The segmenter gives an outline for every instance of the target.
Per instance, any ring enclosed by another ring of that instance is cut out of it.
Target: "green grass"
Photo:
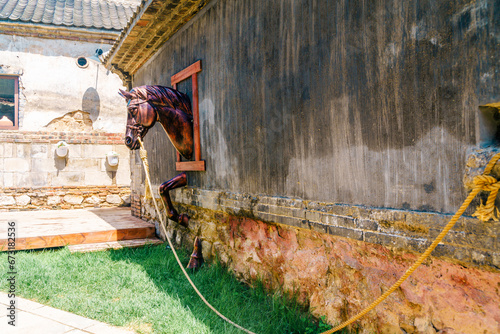
[[[172,252],[160,245],[141,248],[88,253],[70,253],[67,249],[18,252],[16,256],[17,282],[16,290],[18,296],[114,325],[128,327],[140,333],[243,333],[237,329],[223,321],[206,306],[195,293],[179,269]],[[198,272],[191,272],[190,276],[203,294],[221,313],[242,326],[259,334],[272,333],[318,333],[331,328],[322,321],[317,321],[293,298],[276,294],[271,295],[258,283],[254,289],[239,282],[221,265],[216,263],[203,266]],[[0,273],[7,273],[7,254],[1,253],[0,258]],[[180,250],[181,261],[186,264],[190,254]],[[3,276],[0,282],[0,289],[7,292],[7,281]]]

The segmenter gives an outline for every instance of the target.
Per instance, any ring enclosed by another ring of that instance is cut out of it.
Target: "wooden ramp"
[[[155,229],[153,225],[131,215],[129,208],[105,208],[101,209],[52,210],[40,211],[6,212],[0,213],[0,251],[8,251],[8,234],[9,222],[15,222],[16,250],[36,249],[68,246],[75,251],[83,251],[98,250],[108,248],[137,247],[149,243],[160,243],[161,241],[155,237]]]

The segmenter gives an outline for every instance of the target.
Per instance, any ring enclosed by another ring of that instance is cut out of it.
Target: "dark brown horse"
[[[140,86],[134,88],[128,92],[120,90],[120,95],[124,97],[127,101],[128,114],[127,121],[127,127],[125,137],[125,143],[128,148],[132,150],[137,150],[140,146],[138,139],[139,137],[143,139],[147,132],[157,121],[161,124],[175,148],[181,155],[187,159],[191,158],[193,154],[193,120],[190,100],[188,96],[178,91],[171,88],[160,86]],[[160,194],[167,206],[167,216],[182,225],[187,226],[189,218],[186,214],[179,215],[173,206],[169,194],[170,190],[187,185],[187,178],[185,173],[181,173],[168,181],[161,184],[159,188]]]

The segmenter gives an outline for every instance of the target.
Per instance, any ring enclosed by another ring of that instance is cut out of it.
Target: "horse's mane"
[[[157,107],[164,107],[181,110],[187,114],[192,115],[191,103],[189,97],[183,93],[168,87],[160,86],[151,86],[147,85],[133,88],[130,92],[135,94],[139,98],[146,101]]]

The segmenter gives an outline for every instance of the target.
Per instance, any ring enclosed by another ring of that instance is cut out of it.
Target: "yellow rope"
[[[482,190],[491,191],[490,195],[487,200],[485,205],[481,205],[473,215],[484,221],[488,220],[491,218],[498,220],[494,217],[494,202],[497,194],[500,188],[500,183],[493,177],[489,175],[496,162],[500,159],[500,153],[497,153],[490,161],[486,167],[482,175],[476,176],[474,179],[475,186],[462,205],[434,241],[409,269],[405,273],[398,281],[376,300],[366,308],[356,315],[333,329],[324,332],[321,334],[331,334],[349,325],[358,320],[365,315],[383,301],[403,283],[421,264],[430,254],[454,225],[470,204],[476,195]]]
[[[485,168],[483,174],[475,177],[474,182],[475,186],[462,205],[441,232],[427,249],[396,283],[370,305],[355,316],[341,324],[320,334],[331,334],[349,325],[358,320],[372,310],[383,301],[403,283],[423,262],[428,257],[458,220],[465,211],[475,197],[481,190],[491,191],[485,204],[481,204],[473,215],[484,221],[491,219],[498,220],[495,216],[495,208],[494,204],[497,194],[500,189],[500,182],[495,178],[488,175],[496,163],[500,158],[500,153],[496,153],[492,158]],[[192,281],[183,266],[166,231],[162,216],[157,205],[156,199],[152,197],[158,217],[160,221],[160,225],[179,265],[185,276],[195,291],[205,304],[220,317],[229,323],[243,331],[250,334],[255,334],[230,320],[214,308],[203,296]],[[149,173],[149,165],[147,159],[147,152],[144,147],[142,142],[139,138],[140,147],[140,156],[142,160],[145,171],[147,184],[146,195],[148,190],[152,195],[152,188]],[[496,211],[498,217],[498,210]]]
[[[226,317],[222,314],[210,304],[200,292],[195,285],[184,268],[167,233],[163,219],[157,204],[156,199],[152,196],[153,203],[154,203],[157,214],[160,221],[160,226],[173,252],[179,266],[192,287],[205,304],[214,312],[220,317],[227,322],[241,330],[249,334],[256,334],[248,330],[232,321]],[[149,188],[150,194],[152,194],[152,189],[150,177],[149,172],[149,166],[147,158],[147,152],[144,147],[141,139],[139,137],[140,149],[140,156],[142,160],[146,176],[147,185],[146,194]]]

